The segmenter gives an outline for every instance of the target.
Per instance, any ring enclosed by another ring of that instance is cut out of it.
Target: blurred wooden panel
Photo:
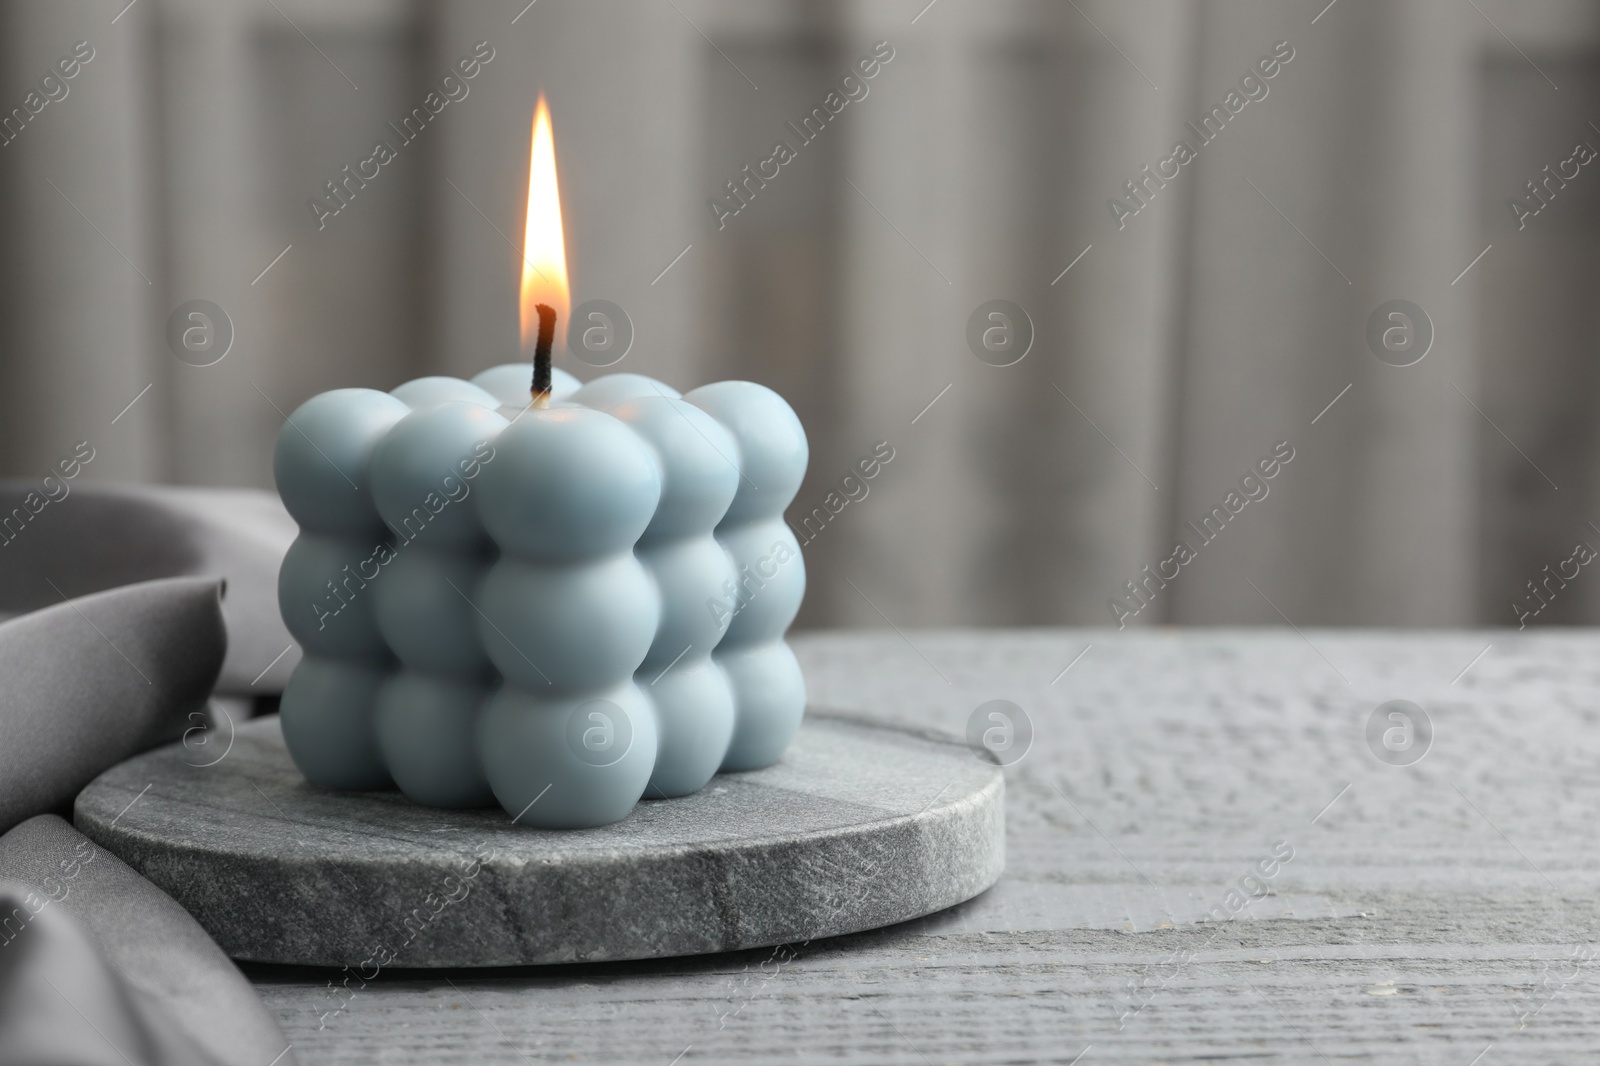
[[[0,149],[0,360],[0,465],[8,475],[41,479],[80,441],[88,441],[97,455],[83,475],[95,479],[160,479],[170,476],[170,441],[164,429],[170,416],[164,385],[169,368],[161,339],[159,223],[151,209],[154,111],[148,85],[151,69],[147,37],[153,9],[129,11],[120,21],[87,6],[20,0],[0,6],[0,108],[13,123],[12,139]],[[45,104],[38,85],[81,40],[90,59],[51,93],[64,94]],[[37,112],[19,126],[12,109]]]
[[[1600,620],[1600,575],[1587,569],[1567,588],[1560,571],[1580,539],[1600,549],[1600,507],[1600,422],[1595,415],[1600,393],[1600,301],[1596,297],[1596,278],[1600,276],[1600,159],[1577,167],[1577,176],[1563,183],[1558,169],[1581,141],[1600,151],[1600,134],[1589,123],[1600,115],[1600,56],[1572,57],[1545,50],[1531,56],[1498,55],[1483,67],[1479,217],[1485,242],[1494,246],[1470,276],[1473,297],[1480,302],[1484,362],[1476,452],[1479,496],[1485,503],[1477,533],[1484,564],[1477,611],[1488,624],[1519,624],[1514,604],[1537,614],[1528,625]],[[1511,198],[1539,207],[1525,185],[1535,180],[1549,204],[1520,222],[1507,204]],[[1557,177],[1545,186],[1547,165]]]
[[[883,440],[895,456],[806,548],[812,579],[802,625],[1114,623],[1110,606],[1280,440],[1297,449],[1293,464],[1134,619],[1134,623],[1511,624],[1511,603],[1599,517],[1592,282],[1597,203],[1588,168],[1520,232],[1503,203],[1600,118],[1600,4],[1346,0],[1319,13],[1256,0],[790,2],[403,0],[144,0],[123,13],[24,0],[0,8],[0,100],[17,101],[64,47],[88,37],[98,58],[0,157],[0,469],[38,477],[77,439],[107,442],[86,476],[268,486],[272,443],[286,412],[320,389],[389,386],[422,372],[465,373],[518,357],[516,298],[530,112],[543,90],[554,112],[574,297],[620,303],[632,321],[635,343],[619,366],[687,387],[721,376],[754,378],[789,396],[810,431],[813,467],[789,515],[798,527]],[[1120,228],[1107,205],[1282,39],[1297,55],[1213,144]],[[480,42],[495,55],[470,86],[321,228],[309,207]],[[895,51],[877,78],[722,226],[709,208],[881,40]],[[1396,297],[1420,303],[1434,322],[1434,348],[1416,367],[1384,366],[1363,340],[1371,310]],[[215,366],[188,366],[167,350],[166,317],[191,298],[214,300],[233,320],[234,348]],[[994,297],[1021,304],[1033,320],[1034,348],[1014,367],[985,366],[964,339],[969,315]],[[1579,579],[1538,621],[1600,618],[1600,583]],[[563,358],[583,378],[602,371]]]

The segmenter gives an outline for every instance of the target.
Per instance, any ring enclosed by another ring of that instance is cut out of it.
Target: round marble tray
[[[221,736],[199,750],[176,744],[129,760],[102,774],[76,797],[77,828],[176,898],[234,958],[267,962],[356,967],[368,978],[376,968],[513,965],[649,958],[767,946],[865,930],[919,917],[971,898],[997,881],[1004,863],[1004,781],[999,768],[961,746],[812,711],[781,763],[760,771],[719,776],[693,797],[641,803],[623,822],[593,830],[547,831],[516,824],[501,810],[442,810],[413,805],[397,792],[335,793],[310,788],[289,760],[275,716],[242,724],[220,759]]]

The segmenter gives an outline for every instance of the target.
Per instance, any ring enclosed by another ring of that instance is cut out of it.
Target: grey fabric
[[[234,628],[256,642],[271,628],[256,625],[251,602],[268,604],[275,622],[269,577],[277,567],[272,514],[257,494],[107,490],[71,494],[5,531],[0,570],[0,603],[18,615],[0,625],[0,828],[0,922],[0,1063],[212,1063],[247,1066],[293,1061],[285,1041],[246,980],[194,920],[171,898],[47,811],[64,806],[88,782],[110,766],[214,718],[218,707],[241,711],[237,698],[211,699],[229,647],[223,591],[244,585],[246,608],[233,610]],[[220,576],[147,577],[186,571]]]
[[[280,693],[300,654],[283,625],[276,603],[277,570],[298,529],[273,493],[256,490],[223,490],[144,486],[98,486],[66,481],[67,495],[43,504],[40,482],[0,482],[0,486],[0,616],[16,616],[76,597],[140,581],[188,575],[226,578],[228,591],[222,606],[229,644],[216,689],[219,695],[262,696]]]
[[[48,607],[0,625],[0,777],[0,832],[27,818],[62,806],[100,772],[129,756],[181,734],[192,713],[204,711],[224,656],[226,641],[219,601],[220,581],[193,577],[143,582]]]
[[[36,892],[0,882],[0,916],[5,916],[4,950],[0,950],[0,1064],[110,1066],[124,1063],[175,1066],[209,1062],[174,1025],[165,1011],[129,986],[107,963],[88,934],[62,911],[50,909]]]
[[[0,837],[0,1064],[19,1063],[215,1063],[221,1066],[290,1066],[294,1052],[246,979],[186,911],[170,897],[54,815],[32,818]],[[79,1011],[95,1028],[80,1024]]]

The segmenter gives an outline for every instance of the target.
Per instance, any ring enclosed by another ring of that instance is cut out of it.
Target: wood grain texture
[[[1008,872],[992,891],[950,911],[886,930],[787,948],[686,960],[552,969],[380,974],[319,1030],[319,1015],[336,1007],[327,971],[251,968],[251,976],[305,1063],[675,1062],[1012,1063],[1264,1063],[1410,1062],[1462,1066],[1593,1060],[1600,1043],[1593,948],[1599,915],[1595,813],[1600,794],[1600,642],[1592,631],[1456,633],[1036,630],[986,633],[821,634],[797,642],[815,702],[922,729],[959,733],[980,702],[1005,697],[1027,710],[1037,734],[1031,752],[1008,771]],[[1426,708],[1436,730],[1430,752],[1409,768],[1384,765],[1366,748],[1365,721],[1379,702],[1407,698]],[[1204,919],[1256,883],[1271,890],[1226,924]],[[1275,849],[1294,855],[1260,878]]]

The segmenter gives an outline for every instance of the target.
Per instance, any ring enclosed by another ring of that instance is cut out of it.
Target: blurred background
[[[797,529],[818,508],[803,625],[1222,624],[1445,626],[1600,622],[1600,578],[1582,570],[1580,542],[1600,546],[1599,359],[1600,165],[1600,4],[1485,0],[1189,2],[898,0],[524,0],[409,2],[398,0],[5,0],[0,28],[0,475],[39,480],[85,440],[96,450],[84,479],[270,488],[272,443],[288,412],[318,391],[477,370],[518,358],[516,306],[531,111],[542,89],[552,108],[575,302],[605,298],[626,309],[636,336],[619,369],[651,374],[681,388],[729,376],[764,382],[790,398],[812,440],[811,472],[789,515]],[[220,362],[191,366],[168,348],[168,317],[196,298],[224,309],[234,338]],[[1024,309],[1034,337],[1021,361],[976,354],[967,337],[975,309],[998,298]],[[1210,543],[1192,532],[1281,441],[1294,456]],[[474,48],[493,56],[409,143],[394,131]],[[1406,358],[1368,344],[1368,320],[1393,299],[1422,308]],[[397,153],[330,218],[311,207],[382,141]],[[796,154],[732,216],[727,185],[769,158],[781,140]],[[1140,604],[1126,588],[1170,557],[1182,537],[1198,554]],[[883,442],[894,457],[838,512],[841,479]],[[807,143],[791,127],[821,107],[829,122]],[[873,50],[887,56],[870,79],[842,83]],[[600,372],[568,358],[557,363],[586,379]],[[1167,163],[1182,140],[1196,157]]]

